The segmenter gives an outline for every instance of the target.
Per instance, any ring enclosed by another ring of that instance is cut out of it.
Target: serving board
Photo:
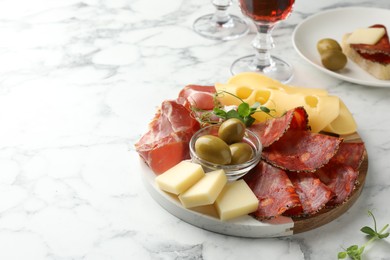
[[[364,185],[368,169],[368,157],[366,149],[364,155],[364,159],[359,169],[359,174],[356,186],[349,199],[343,204],[333,208],[325,208],[310,217],[293,218],[282,216],[276,218],[268,221],[260,221],[248,215],[227,221],[220,221],[213,206],[200,207],[192,209],[187,209],[183,207],[177,197],[165,192],[158,188],[155,182],[155,175],[141,159],[139,165],[142,178],[146,188],[154,200],[158,203],[171,214],[188,223],[203,229],[226,235],[257,238],[266,237],[277,237],[288,236],[311,230],[326,224],[337,218],[347,211],[356,201],[360,195]],[[345,142],[363,142],[358,133],[341,136]]]

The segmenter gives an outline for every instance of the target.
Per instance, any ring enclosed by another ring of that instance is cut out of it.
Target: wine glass
[[[245,56],[236,60],[231,67],[231,73],[234,75],[241,72],[247,72],[249,71],[261,73],[272,78],[284,83],[289,81],[292,78],[293,72],[292,66],[280,58],[277,57],[270,54],[270,50],[274,47],[273,39],[271,34],[276,24],[281,21],[287,18],[292,11],[295,0],[240,0],[240,7],[243,14],[253,20],[257,30],[257,34],[251,45],[257,50],[254,55]]]
[[[218,40],[230,40],[238,38],[248,33],[249,29],[248,25],[246,21],[234,15],[230,15],[227,10],[232,3],[232,0],[212,0],[212,3],[216,9],[215,13],[205,15],[200,17],[195,21],[193,25],[193,29],[199,34],[204,37],[211,39]]]

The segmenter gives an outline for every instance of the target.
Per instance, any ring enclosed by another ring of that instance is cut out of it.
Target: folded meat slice
[[[275,166],[289,171],[306,172],[313,172],[328,163],[329,161],[336,153],[342,140],[342,138],[335,137],[316,133],[312,133],[308,131],[294,130],[289,130],[279,140],[263,150],[262,156],[264,160]]]
[[[323,183],[327,185],[331,189],[335,196],[332,200],[328,202],[327,206],[333,206],[341,204],[349,198],[355,188],[356,181],[358,177],[358,171],[347,165],[337,164],[335,165],[328,165],[320,169],[315,173]]]
[[[262,143],[263,147],[267,147],[278,140],[290,129],[308,130],[308,117],[307,113],[303,107],[298,107],[288,111],[282,116],[277,118],[273,118],[268,120],[267,121],[252,125],[249,129],[256,133],[259,137]]]
[[[212,110],[214,107],[214,94],[217,92],[214,86],[191,85],[186,85],[179,93],[179,97],[183,98],[189,102],[191,106],[201,110]]]
[[[301,206],[298,194],[296,193],[293,185],[287,175],[285,171],[274,167],[262,161],[243,178],[259,200],[259,205],[257,211],[253,213],[256,218],[261,219],[270,219],[283,214],[286,210]]]
[[[364,59],[379,63],[386,65],[386,64],[390,64],[390,42],[387,30],[385,26],[381,24],[376,24],[369,27],[372,28],[382,28],[385,30],[385,34],[383,36],[377,43],[373,44],[350,44],[351,48],[358,52],[360,56],[362,56]]]
[[[178,163],[182,160],[190,158],[189,153],[189,142],[192,136],[200,127],[198,121],[192,117],[191,112],[182,104],[184,100],[180,99],[174,100],[169,100],[162,102],[160,109],[157,112],[155,116],[149,125],[149,129],[140,139],[135,145],[136,150],[143,159],[156,174],[161,174]]]
[[[353,191],[354,190],[359,173],[359,167],[364,158],[365,150],[364,143],[361,142],[357,143],[345,143],[347,142],[341,144],[339,150],[335,156],[331,159],[329,163],[315,172],[316,176],[318,176],[321,181],[331,189],[335,196],[328,204],[328,206],[334,206],[342,203],[348,199]]]
[[[345,142],[341,143],[339,148],[337,152],[334,157],[330,160],[329,164],[340,164],[347,165],[351,167],[356,170],[359,169],[360,166],[364,158],[365,147],[363,142]]]
[[[286,215],[298,216],[303,215],[310,215],[315,213],[322,209],[334,196],[334,195],[330,188],[325,185],[314,173],[308,172],[299,173],[293,172],[287,172],[289,178],[294,186],[297,193],[299,197],[302,207],[302,212],[286,212]]]

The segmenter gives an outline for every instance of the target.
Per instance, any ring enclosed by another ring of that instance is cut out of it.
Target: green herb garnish
[[[343,251],[338,253],[338,259],[344,259],[348,257],[349,257],[354,260],[360,260],[362,259],[362,255],[366,247],[373,242],[377,240],[383,239],[389,236],[389,232],[384,232],[388,229],[389,225],[390,224],[386,224],[378,233],[377,229],[377,225],[376,220],[372,212],[368,210],[368,215],[371,216],[374,222],[374,229],[370,227],[366,226],[360,229],[360,231],[366,234],[371,238],[366,242],[366,243],[359,247],[358,245],[353,245],[349,247]]]
[[[205,111],[200,115],[199,120],[203,123],[220,123],[210,120],[213,114],[224,121],[231,118],[236,118],[240,120],[248,127],[252,125],[255,121],[255,119],[252,115],[257,112],[263,112],[267,114],[272,117],[271,112],[274,111],[262,105],[258,102],[256,102],[251,106],[239,97],[229,92],[221,91],[214,94],[214,108],[212,112],[208,111]],[[219,101],[218,98],[219,96],[226,94],[233,96],[241,101],[241,102],[237,108],[231,109],[225,112],[224,108]]]

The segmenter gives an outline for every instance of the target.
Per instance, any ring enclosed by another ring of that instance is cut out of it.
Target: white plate
[[[215,210],[211,207],[207,208],[201,208],[194,210],[190,210],[183,207],[177,198],[164,192],[158,188],[155,182],[156,175],[146,165],[141,159],[140,161],[139,170],[146,188],[155,201],[171,214],[188,223],[206,230],[222,234],[234,236],[255,238],[266,237],[275,237],[288,236],[293,234],[294,221],[288,217],[281,216],[270,221],[266,222],[261,222],[248,215],[227,221],[222,221],[217,218]]]
[[[321,12],[306,19],[297,26],[293,33],[293,45],[297,52],[306,60],[317,68],[331,76],[354,83],[368,86],[385,87],[390,87],[390,80],[379,80],[367,73],[353,62],[349,60],[345,68],[338,72],[334,72],[326,69],[322,66],[320,58],[316,48],[317,42],[323,38],[332,38],[341,42],[343,34],[351,32],[359,28],[364,28],[376,24],[382,24],[390,30],[390,10],[374,8],[358,7],[350,7],[348,8],[342,8]]]

